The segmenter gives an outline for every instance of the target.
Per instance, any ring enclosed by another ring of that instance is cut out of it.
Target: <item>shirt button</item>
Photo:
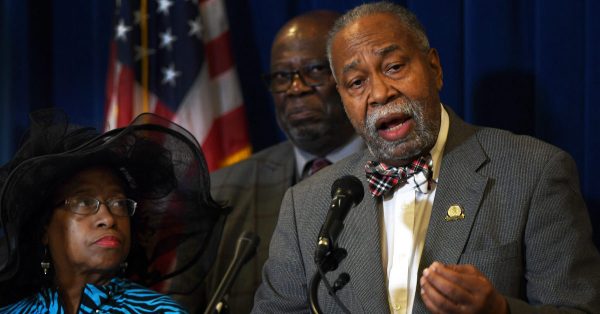
[[[397,303],[396,303],[392,305],[392,310],[395,312],[405,313],[407,309],[406,308],[404,305]]]

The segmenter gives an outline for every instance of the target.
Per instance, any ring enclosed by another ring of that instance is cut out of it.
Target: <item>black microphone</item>
[[[360,203],[364,196],[364,190],[361,181],[353,175],[348,175],[338,179],[333,183],[331,192],[332,198],[328,213],[319,233],[317,247],[315,253],[315,262],[320,265],[325,256],[334,249],[337,243],[337,239],[344,226],[343,222],[351,207]]]
[[[260,238],[250,231],[244,231],[238,239],[233,259],[216,290],[204,313],[206,314],[221,313],[222,300],[228,293],[239,272],[244,264],[254,257],[260,240]]]

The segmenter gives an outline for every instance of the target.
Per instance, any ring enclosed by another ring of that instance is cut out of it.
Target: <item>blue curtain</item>
[[[492,0],[480,1],[408,0],[399,2],[414,11],[427,29],[432,46],[439,50],[444,71],[444,88],[441,96],[443,101],[469,122],[511,130],[516,133],[533,135],[570,152],[578,164],[580,180],[595,230],[595,242],[600,245],[600,190],[594,181],[600,174],[600,138],[600,66],[600,21],[592,14],[600,12],[600,0]],[[77,1],[55,0],[51,1],[5,0],[0,5],[0,123],[0,162],[8,161],[27,122],[27,113],[36,108],[52,106],[61,107],[79,123],[102,127],[106,68],[112,25],[113,2],[104,0]],[[259,78],[261,73],[268,71],[270,47],[273,37],[280,26],[293,16],[315,9],[330,9],[342,12],[364,2],[360,0],[226,0],[235,58],[247,110],[252,143],[256,151],[282,140],[284,136],[276,125],[270,96]]]

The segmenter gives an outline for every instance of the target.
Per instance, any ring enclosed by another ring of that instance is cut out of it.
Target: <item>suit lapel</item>
[[[440,178],[433,207],[421,264],[427,266],[435,260],[447,263],[457,263],[467,241],[473,223],[476,217],[487,183],[487,179],[478,175],[473,168],[473,164],[469,164],[469,157],[464,157],[460,161],[458,156],[445,156],[440,174]],[[444,218],[448,215],[448,209],[454,205],[459,205],[465,215],[463,220],[448,221]]]
[[[256,166],[256,178],[255,186],[268,186],[268,190],[257,192],[255,203],[256,206],[261,206],[264,202],[268,202],[275,195],[283,196],[286,190],[295,183],[295,159],[292,145],[289,141],[280,144],[276,151],[269,154],[257,161]],[[279,206],[275,209],[278,214]]]
[[[470,232],[477,215],[487,185],[488,179],[480,175],[476,172],[488,159],[475,137],[476,128],[463,122],[450,110],[446,108],[450,117],[450,128],[440,171],[439,179],[425,243],[420,263],[419,274],[434,261],[453,264],[458,263],[469,237]],[[449,221],[445,219],[449,209],[452,205],[458,205],[464,211],[464,219]],[[425,311],[424,305],[417,293],[414,308],[414,312]]]
[[[478,142],[474,134],[476,129],[460,120],[454,113],[449,110],[450,120],[450,126],[447,143],[440,171],[439,180],[431,216],[421,264],[427,266],[436,259],[445,263],[457,263],[462,252],[467,242],[470,231],[479,209],[479,205],[483,197],[488,178],[480,176],[477,172],[478,168],[487,161],[487,157]],[[460,206],[464,212],[464,219],[452,221],[447,221],[448,209],[454,205]]]

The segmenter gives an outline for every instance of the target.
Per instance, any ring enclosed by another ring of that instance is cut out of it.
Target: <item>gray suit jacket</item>
[[[232,211],[227,218],[216,261],[206,280],[206,297],[208,302],[215,291],[233,257],[237,240],[244,230],[254,231],[261,239],[256,256],[243,267],[232,287],[229,299],[230,310],[232,314],[243,313],[249,313],[252,307],[254,294],[261,281],[262,266],[267,258],[269,242],[277,221],[279,210],[284,193],[295,182],[295,160],[293,147],[290,141],[286,141],[257,153],[247,159],[229,167],[224,168],[211,174],[211,192],[214,199],[223,202],[232,207]]]
[[[485,274],[507,299],[512,313],[555,312],[557,307],[576,309],[600,314],[600,255],[591,240],[591,224],[580,192],[575,164],[568,154],[557,148],[530,137],[515,135],[505,131],[468,125],[447,108],[450,116],[450,127],[419,271],[433,262],[472,264]],[[277,313],[308,312],[307,288],[316,269],[313,259],[317,236],[328,210],[331,184],[341,176],[351,174],[363,180],[365,196],[362,202],[348,213],[338,244],[349,252],[337,270],[328,274],[329,281],[333,282],[341,272],[348,272],[350,283],[337,294],[352,313],[388,313],[389,309],[384,273],[381,258],[381,211],[376,199],[370,196],[364,175],[364,164],[374,157],[366,150],[334,165],[289,189],[284,198],[277,227],[272,239],[268,258],[263,271],[263,283],[256,294],[254,313]],[[320,284],[319,299],[324,314],[342,312]],[[456,221],[445,221],[448,207],[457,203],[464,209],[465,219]],[[417,292],[414,308],[415,313],[427,312]]]

